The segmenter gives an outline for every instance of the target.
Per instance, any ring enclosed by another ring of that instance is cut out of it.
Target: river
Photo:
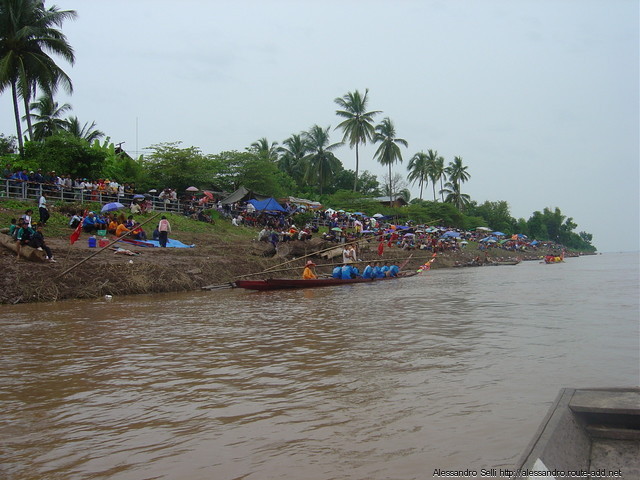
[[[51,479],[312,480],[345,479],[431,479],[434,469],[476,469],[514,466],[561,387],[637,386],[640,382],[639,268],[637,252],[572,258],[557,266],[528,262],[513,266],[436,270],[398,281],[301,291],[254,292],[237,289],[169,295],[124,297],[105,300],[0,307],[0,478],[11,480]]]

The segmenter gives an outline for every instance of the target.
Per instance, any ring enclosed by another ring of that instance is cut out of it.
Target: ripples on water
[[[434,469],[509,467],[517,460],[560,388],[639,384],[638,256],[629,254],[570,259],[565,264],[545,266],[531,261],[515,267],[440,270],[402,281],[302,291],[262,292],[234,291],[116,299],[112,302],[82,302],[4,307],[0,312],[3,367],[0,373],[0,477],[11,479],[345,479],[397,479],[430,478]]]

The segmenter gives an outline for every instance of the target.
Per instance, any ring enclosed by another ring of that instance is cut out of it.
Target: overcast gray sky
[[[577,230],[591,232],[600,251],[639,250],[639,2],[635,0],[484,0],[480,1],[434,0],[357,1],[211,0],[48,0],[45,4],[78,11],[78,19],[62,27],[76,51],[76,65],[65,68],[74,82],[75,94],[69,98],[59,95],[59,102],[68,101],[81,122],[96,121],[99,128],[133,154],[160,142],[182,141],[184,146],[198,146],[205,153],[244,149],[262,136],[278,142],[315,124],[336,127],[334,99],[350,91],[370,89],[370,110],[381,110],[394,121],[398,135],[408,141],[403,163],[393,168],[404,175],[411,155],[434,148],[448,162],[461,155],[472,178],[462,187],[476,202],[508,200],[513,216],[527,218],[536,210],[557,206],[578,224]],[[0,96],[0,133],[15,133],[9,95]],[[361,170],[369,170],[381,180],[385,170],[372,159],[374,147],[366,147],[361,157]],[[336,152],[346,168],[355,168],[355,153],[346,146]],[[332,141],[340,141],[340,132],[334,131]],[[420,194],[417,185],[411,188],[414,196]],[[432,198],[430,186],[424,197]]]

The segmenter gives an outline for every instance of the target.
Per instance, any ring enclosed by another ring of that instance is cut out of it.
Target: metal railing
[[[42,194],[46,196],[50,203],[54,201],[85,203],[94,202],[102,203],[119,202],[127,206],[133,201],[134,194],[122,194],[101,192],[85,190],[81,188],[66,188],[53,185],[31,182],[18,181],[9,179],[4,179],[0,191],[0,198],[9,198],[21,200],[34,200],[36,203]],[[156,196],[147,197],[151,204],[152,210],[176,213],[182,213],[182,203],[178,200],[167,200],[161,199]]]

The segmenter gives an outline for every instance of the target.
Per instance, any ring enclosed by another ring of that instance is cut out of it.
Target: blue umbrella
[[[497,231],[493,232],[493,235],[500,236],[505,236],[505,233],[499,232],[500,231]]]
[[[495,237],[486,237],[482,239],[481,238],[480,242],[496,242],[497,240],[497,238]]]
[[[137,194],[133,196],[133,199],[144,199],[145,197],[145,196],[141,194]]]
[[[118,210],[125,207],[122,203],[116,202],[112,202],[104,205],[101,210],[102,213],[107,212]]]
[[[460,232],[448,231],[442,235],[441,238],[453,238],[451,237],[459,238],[460,236]]]

